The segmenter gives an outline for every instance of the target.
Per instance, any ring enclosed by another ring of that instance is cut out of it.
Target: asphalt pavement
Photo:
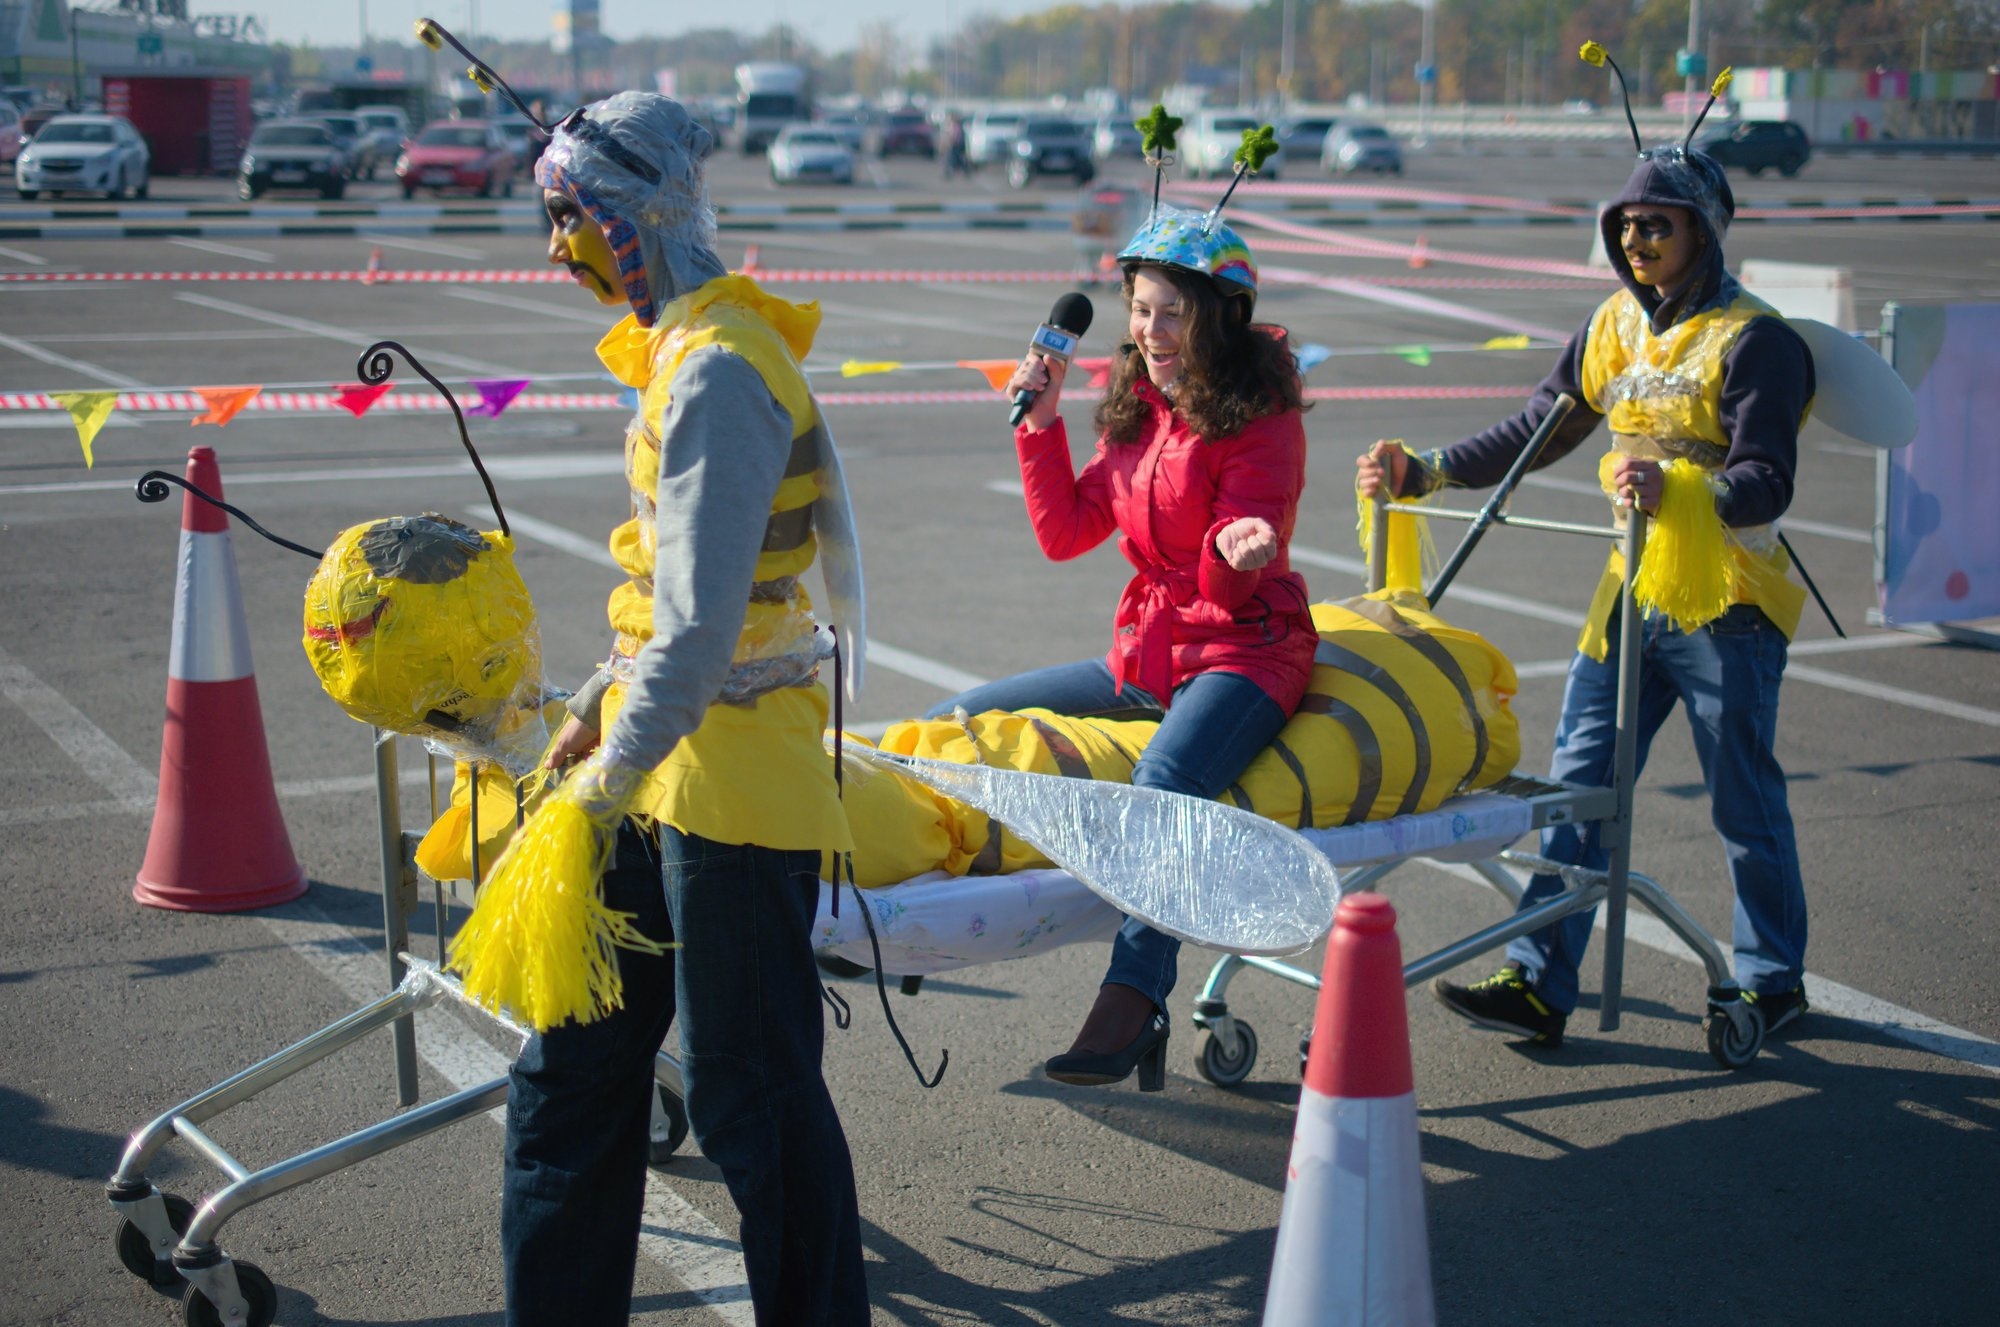
[[[1409,1008],[1440,1322],[1983,1324],[1999,1295],[2000,1103],[2000,896],[1989,842],[2000,785],[2000,656],[1870,627],[1874,456],[1816,424],[1803,437],[1791,538],[1850,634],[1843,642],[1810,606],[1794,650],[1779,730],[1812,910],[1811,1014],[1742,1073],[1721,1072],[1703,1045],[1701,969],[1642,926],[1627,955],[1624,1025],[1597,1031],[1595,959],[1565,1048],[1540,1052],[1472,1031],[1414,991]],[[314,547],[363,519],[422,510],[482,517],[485,500],[445,415],[245,412],[223,429],[187,427],[188,412],[114,415],[86,472],[66,414],[0,409],[0,1018],[10,1030],[0,1089],[0,1200],[17,1268],[0,1288],[0,1323],[175,1323],[180,1306],[119,1268],[103,1189],[125,1136],[173,1103],[345,1014],[385,985],[369,736],[322,695],[298,649],[304,558],[234,532],[275,777],[310,892],[298,903],[248,916],[159,913],[131,901],[160,739],[175,569],[176,507],[136,504],[131,478],[214,445],[229,496],[272,530]],[[1039,1062],[1069,1044],[1106,959],[1088,944],[941,977],[890,1001],[926,1068],[948,1047],[952,1064],[935,1091],[913,1081],[868,984],[845,984],[854,1026],[829,1033],[827,1072],[854,1154],[877,1324],[1238,1324],[1258,1321],[1278,1217],[1310,994],[1251,974],[1229,993],[1263,1047],[1248,1083],[1224,1092],[1194,1073],[1187,1008],[1213,956],[1184,952],[1167,1091],[1071,1089],[1044,1079]],[[0,392],[349,383],[360,347],[393,336],[449,380],[531,376],[555,390],[605,391],[591,347],[616,316],[567,286],[154,283],[31,286],[0,281]],[[1064,565],[1040,557],[1023,514],[1001,400],[830,405],[863,536],[877,664],[851,721],[866,727],[919,713],[958,684],[1101,653],[1126,564],[1110,547]],[[1258,313],[1337,353],[1311,372],[1313,387],[1410,389],[1411,399],[1322,400],[1307,417],[1310,483],[1292,554],[1318,598],[1358,593],[1352,458],[1378,437],[1447,444],[1517,407],[1516,398],[1413,399],[1419,388],[1529,389],[1552,352],[1468,349],[1516,324],[1574,328],[1609,287],[1535,276],[1535,263],[1583,264],[1591,227],[1520,223],[1504,208],[1480,226],[1370,233],[1487,260],[1268,251],[1265,265],[1386,282],[1365,292],[1271,284]],[[281,1324],[499,1324],[499,1127],[481,1118],[255,1207],[225,1227],[222,1244],[275,1278]],[[553,678],[574,682],[602,655],[609,574],[593,550],[625,510],[618,412],[524,408],[472,426],[516,528]],[[1063,286],[825,282],[781,287],[827,314],[809,367],[823,393],[978,388],[958,369],[843,380],[840,363],[1012,357]],[[1516,660],[1525,769],[1545,766],[1567,658],[1603,552],[1582,540],[1502,530],[1485,540],[1441,608]],[[532,234],[0,239],[0,271],[360,270],[375,248],[393,268],[527,268],[542,260]],[[1729,255],[1849,266],[1861,328],[1888,302],[2000,301],[2000,222],[1742,225]],[[747,1324],[728,1197],[714,1168],[690,1153],[654,1175],[634,1322]],[[1066,269],[1080,258],[1066,230],[897,228],[835,233],[778,226],[722,232],[722,256],[771,268]],[[252,1166],[297,1153],[394,1111],[387,1037],[354,1048],[213,1122],[214,1136]],[[1676,718],[1658,740],[1637,800],[1635,863],[1723,936],[1732,908],[1690,741]],[[1978,198],[2000,194],[1992,164],[1820,159],[1795,181],[1735,179],[1740,206],[1826,198]],[[1546,201],[1609,196],[1625,173],[1619,161],[1533,162],[1416,155],[1399,187]],[[717,202],[1021,200],[989,176],[946,190],[931,163],[895,160],[851,189],[772,189],[758,161],[717,158]],[[1452,871],[1412,865],[1387,881],[1410,957],[1505,915],[1498,897]],[[440,1011],[418,1027],[428,1096],[498,1071],[510,1046],[483,1021]],[[1514,504],[1522,514],[1600,521],[1593,451],[1535,475]],[[215,1190],[220,1176],[171,1146],[156,1178],[192,1198]],[[227,182],[157,182],[155,201],[228,201]],[[1086,354],[1107,353],[1121,318],[1101,291]],[[411,782],[403,811],[420,824],[427,802]]]

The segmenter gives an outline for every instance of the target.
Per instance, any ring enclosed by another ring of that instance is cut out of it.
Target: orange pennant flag
[[[1005,360],[961,360],[956,362],[957,367],[970,369],[983,374],[995,392],[1003,391],[1020,361],[1013,359]]]
[[[191,420],[191,425],[213,424],[219,427],[225,425],[262,392],[262,385],[231,387],[195,387],[195,391],[209,408],[207,412]]]
[[[1088,385],[1095,388],[1102,388],[1108,386],[1113,362],[1110,357],[1077,357],[1072,362],[1074,366],[1088,374]]]

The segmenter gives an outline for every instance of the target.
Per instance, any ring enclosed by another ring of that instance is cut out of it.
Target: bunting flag
[[[466,409],[466,414],[498,419],[529,384],[531,379],[472,380],[471,384],[478,399]]]
[[[1495,336],[1482,343],[1481,349],[1494,350],[1518,350],[1530,348],[1531,338],[1525,334]]]
[[[1393,354],[1418,367],[1428,367],[1432,361],[1431,349],[1425,345],[1388,346],[1388,353]]]
[[[391,390],[393,383],[388,380],[378,384],[336,384],[333,388],[336,404],[358,418],[366,414],[380,398]]]
[[[849,359],[840,366],[840,374],[843,379],[848,378],[893,372],[904,367],[903,361],[880,361],[868,362]]]
[[[50,397],[71,415],[76,427],[87,468],[94,468],[93,444],[95,438],[114,410],[118,394],[116,390],[104,391],[64,392],[51,393]]]
[[[1333,353],[1329,347],[1315,343],[1310,343],[1297,347],[1295,357],[1299,371],[1302,375],[1331,357]]]
[[[1089,386],[1096,388],[1103,388],[1109,385],[1113,360],[1109,357],[1078,357],[1072,361],[1075,367],[1087,373]]]
[[[208,407],[206,412],[190,421],[191,425],[213,424],[219,427],[224,426],[262,392],[261,385],[230,387],[195,387],[194,391]]]
[[[1005,360],[956,360],[956,367],[971,369],[984,375],[995,392],[1003,391],[1020,361],[1013,359]]]

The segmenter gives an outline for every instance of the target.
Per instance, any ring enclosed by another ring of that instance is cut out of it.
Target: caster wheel
[[[253,1264],[239,1260],[234,1262],[239,1288],[248,1309],[247,1316],[241,1320],[227,1320],[198,1288],[190,1284],[183,1301],[183,1319],[187,1327],[271,1327],[276,1313],[276,1289],[269,1277]]]
[[[1739,1028],[1738,1020],[1731,1017],[1731,1004],[1711,1003],[1705,1023],[1709,1052],[1722,1068],[1732,1070],[1742,1069],[1755,1060],[1764,1041],[1765,1031],[1762,1015],[1752,1007],[1748,1009],[1747,1023]]]
[[[1250,1074],[1258,1055],[1258,1040],[1253,1028],[1242,1019],[1234,1019],[1237,1044],[1233,1055],[1226,1049],[1222,1039],[1206,1028],[1201,1030],[1196,1043],[1197,1068],[1203,1077],[1216,1086],[1231,1087],[1241,1084]]]
[[[135,1276],[157,1287],[169,1287],[181,1284],[182,1278],[171,1262],[160,1259],[145,1233],[128,1218],[119,1223],[115,1237],[117,1253],[121,1264]],[[162,1194],[170,1226],[178,1234],[185,1234],[194,1214],[193,1204],[177,1195]]]
[[[689,1124],[683,1101],[664,1087],[656,1084],[658,1107],[654,1113],[649,1146],[649,1166],[660,1167],[670,1164],[689,1131]]]

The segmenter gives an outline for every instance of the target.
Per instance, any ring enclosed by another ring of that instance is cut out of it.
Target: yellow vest
[[[1731,444],[1719,421],[1723,363],[1744,328],[1757,316],[1778,317],[1771,307],[1746,292],[1727,304],[1683,320],[1655,336],[1644,309],[1630,292],[1622,290],[1601,304],[1588,329],[1581,384],[1587,400],[1607,419],[1616,453],[1652,460],[1688,459],[1711,473],[1721,470]],[[1806,591],[1787,577],[1790,561],[1770,525],[1726,530],[1732,602],[1756,604],[1790,639],[1801,616]],[[1614,547],[1593,598],[1577,648],[1600,662],[1608,650],[1607,621],[1617,603],[1623,576],[1623,555]]]
[[[688,354],[721,345],[753,366],[795,423],[792,456],[772,504],[746,617],[723,696],[647,780],[633,812],[720,843],[844,851],[852,844],[822,737],[829,711],[828,693],[816,678],[816,643],[811,601],[796,579],[817,556],[811,509],[820,492],[826,445],[821,417],[797,362],[809,352],[821,316],[816,305],[797,305],[768,295],[747,277],[730,273],[661,309],[654,328],[642,327],[629,315],[598,344],[599,358],[619,381],[641,391],[640,408],[627,432],[626,453],[633,516],[610,535],[609,550],[630,579],[611,593],[607,615],[618,638],[600,724],[606,732],[624,701],[629,662],[652,635],[652,579],[656,539],[654,523],[661,443],[654,426],[672,403],[675,375]]]

